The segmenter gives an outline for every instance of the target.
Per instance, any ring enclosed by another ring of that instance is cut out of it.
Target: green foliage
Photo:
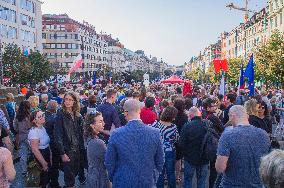
[[[233,58],[228,60],[228,70],[225,75],[227,80],[226,81],[232,85],[238,85],[239,79],[239,75],[242,62],[241,58]]]
[[[276,30],[275,33],[274,31],[266,44],[262,44],[256,49],[254,53],[255,55],[255,77],[256,81],[260,81],[268,84],[283,83],[284,81],[284,40],[280,32]]]
[[[50,62],[47,61],[45,57],[38,52],[33,52],[31,51],[28,57],[26,57],[22,54],[21,50],[17,45],[13,44],[10,44],[5,47],[3,57],[3,63],[4,77],[9,78],[10,78],[10,82],[13,84],[17,84],[36,83],[47,80],[54,73]]]

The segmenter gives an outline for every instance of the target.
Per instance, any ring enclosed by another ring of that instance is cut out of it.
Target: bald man
[[[125,126],[114,130],[111,135],[105,157],[105,164],[109,174],[110,179],[113,183],[113,187],[120,188],[150,188],[155,187],[156,182],[160,172],[162,171],[164,162],[164,155],[162,143],[159,130],[155,128],[147,126],[140,121],[140,102],[134,99],[128,99],[125,103],[123,108],[125,117],[128,122]]]

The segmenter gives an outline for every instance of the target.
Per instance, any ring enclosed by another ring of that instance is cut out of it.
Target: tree
[[[30,79],[31,71],[31,66],[26,60],[25,62],[26,59],[21,52],[21,50],[17,45],[13,44],[9,44],[5,47],[3,57],[3,65],[4,77],[6,78],[10,78],[10,83],[15,84],[19,84],[28,83]]]
[[[31,79],[33,83],[38,83],[49,79],[54,73],[53,68],[52,70],[52,65],[43,55],[38,52],[35,52],[31,51],[31,52],[27,58],[28,62],[31,66],[32,73],[31,74]]]
[[[227,83],[230,83],[232,85],[238,85],[240,73],[240,71],[242,60],[241,58],[233,58],[228,60],[228,70],[225,75],[227,80]]]
[[[256,81],[260,81],[265,83],[268,84],[284,83],[284,41],[283,37],[280,32],[277,30],[272,33],[272,34],[267,43],[263,44],[260,44],[256,50],[254,52],[255,56],[255,77]]]
[[[173,74],[172,70],[165,70],[164,72],[165,76],[171,76]]]
[[[53,73],[52,65],[51,64],[43,55],[38,52],[35,52],[31,51],[27,58],[22,54],[21,50],[17,45],[13,44],[9,44],[5,47],[3,57],[3,63],[4,77],[9,78],[10,78],[10,83],[13,84],[17,84],[36,83],[44,81],[50,78],[50,77]]]

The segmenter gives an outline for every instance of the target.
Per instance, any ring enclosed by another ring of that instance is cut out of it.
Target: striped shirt
[[[175,124],[171,124],[171,126],[167,126],[163,124],[159,121],[157,121],[152,124],[152,127],[159,129],[161,136],[163,144],[164,152],[170,151],[174,151],[175,149],[175,145],[178,141],[179,136],[177,128]]]

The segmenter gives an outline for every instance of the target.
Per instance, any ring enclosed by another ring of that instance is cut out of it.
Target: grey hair
[[[58,103],[54,100],[50,100],[47,104],[47,108],[46,106],[47,110],[52,110],[56,111],[57,109]]]
[[[264,185],[270,188],[279,188],[284,187],[284,175],[283,177],[284,171],[284,151],[276,149],[267,155],[261,158],[260,171],[261,178]]]
[[[131,114],[132,113],[136,113],[140,111],[141,107],[140,102],[138,100],[134,99],[129,99],[125,101],[123,108],[124,110]]]
[[[190,108],[188,112],[191,116],[201,116],[201,112],[200,111],[197,107],[194,106]]]
[[[231,107],[229,111],[229,114],[234,114],[237,119],[243,119],[247,117],[247,112],[245,108],[243,106],[239,105],[235,105]]]
[[[45,97],[49,97],[48,96],[47,94],[42,94],[41,97],[41,99]]]

